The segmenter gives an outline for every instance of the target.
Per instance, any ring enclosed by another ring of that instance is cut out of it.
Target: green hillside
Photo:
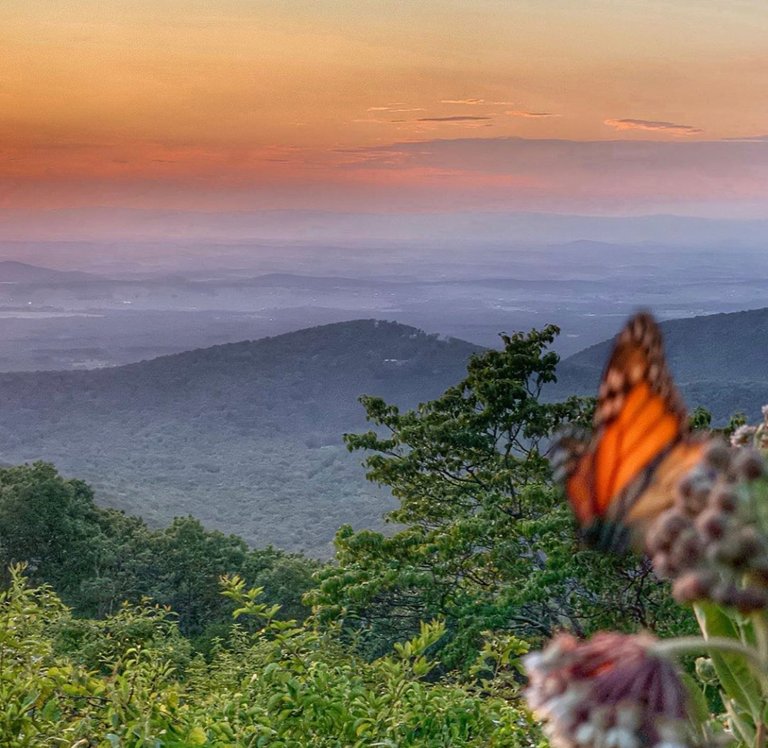
[[[718,422],[723,422],[734,412],[742,410],[754,419],[759,417],[761,405],[768,403],[768,308],[672,320],[661,323],[670,367],[690,408],[703,404],[711,411]],[[547,396],[554,399],[571,394],[594,394],[605,362],[609,354],[613,341],[608,340],[588,348],[561,362],[558,372],[558,384],[549,389]]]
[[[463,341],[442,339],[396,323],[363,320],[308,329],[272,338],[218,346],[110,369],[68,372],[9,373],[0,375],[0,459],[7,464],[43,458],[54,463],[65,473],[79,476],[94,485],[99,502],[141,514],[150,522],[166,523],[175,515],[195,514],[209,527],[237,533],[258,546],[269,544],[322,556],[330,552],[329,541],[342,523],[371,527],[391,504],[387,494],[366,483],[359,456],[348,454],[340,439],[343,432],[362,429],[366,421],[357,396],[373,393],[406,407],[434,397],[462,377],[468,357],[479,348]]]
[[[345,522],[357,527],[379,527],[382,513],[393,506],[387,493],[366,482],[359,456],[347,453],[340,435],[365,428],[363,410],[356,400],[362,394],[374,394],[405,408],[435,397],[464,376],[467,358],[480,348],[456,339],[446,340],[400,324],[363,320],[317,327],[271,338],[212,347],[110,369],[87,371],[0,374],[0,461],[6,464],[42,459],[54,462],[65,474],[80,476],[94,486],[99,502],[139,514],[153,524],[165,524],[178,515],[194,514],[208,527],[239,534],[258,547],[271,543],[283,549],[327,557],[334,532]],[[768,309],[663,322],[672,369],[690,407],[705,404],[720,422],[739,409],[755,418],[768,396]],[[546,390],[548,400],[575,394],[594,394],[610,344],[608,340],[560,363],[557,383]]]

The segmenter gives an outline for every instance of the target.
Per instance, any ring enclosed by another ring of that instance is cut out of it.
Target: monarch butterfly
[[[706,442],[689,434],[685,407],[670,374],[664,355],[660,329],[650,313],[640,312],[631,318],[617,337],[613,351],[605,368],[599,389],[591,438],[572,430],[561,435],[554,447],[553,462],[556,477],[563,481],[566,493],[587,544],[598,548],[622,551],[631,543],[637,546],[647,525],[672,503],[676,484],[702,457]]]

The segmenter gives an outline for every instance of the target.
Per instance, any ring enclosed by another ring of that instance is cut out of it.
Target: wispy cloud
[[[455,115],[457,116],[427,117],[419,118],[415,121],[422,122],[453,122],[476,121],[490,120],[493,118],[489,116],[473,116]]]
[[[425,111],[424,107],[408,107],[403,104],[394,104],[392,105],[368,107],[366,111],[371,112],[394,112],[399,113],[410,112]]]
[[[620,131],[632,130],[649,131],[660,131],[669,133],[675,135],[689,135],[700,134],[704,130],[692,126],[663,121],[657,121],[637,119],[616,119],[611,118],[604,120],[604,124]]]
[[[486,103],[484,99],[476,98],[468,98],[466,99],[448,99],[440,100],[440,104],[461,105],[477,105]]]
[[[464,99],[446,99],[440,100],[440,104],[457,105],[468,105],[472,106],[477,105],[506,106],[513,106],[515,102],[507,101],[490,101],[480,98],[468,98]]]
[[[538,119],[539,118],[549,118],[560,117],[561,115],[555,113],[545,112],[536,112],[521,110],[513,110],[504,112],[506,115],[514,117]]]

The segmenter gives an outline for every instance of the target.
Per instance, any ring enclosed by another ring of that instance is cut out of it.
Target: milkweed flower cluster
[[[768,449],[768,406],[763,407],[763,423],[735,431],[730,445],[714,440],[708,443],[701,463],[683,477],[674,490],[669,508],[661,512],[644,532],[642,540],[657,576],[672,581],[672,596],[681,604],[694,603],[703,637],[686,637],[661,641],[647,634],[633,635],[602,632],[583,642],[566,633],[557,635],[544,650],[524,658],[529,680],[526,699],[556,748],[678,748],[736,742],[740,746],[766,745],[768,697],[768,466],[760,450]],[[693,709],[694,680],[684,681],[671,654],[708,652],[710,656],[699,661],[709,664],[725,708],[723,715],[707,718]]]
[[[545,730],[556,748],[682,748],[695,744],[688,715],[689,695],[674,662],[655,650],[657,640],[648,635],[626,635],[603,631],[584,643],[565,632],[554,638],[545,650],[527,656],[524,661],[529,678],[526,698],[535,715],[544,721]]]
[[[661,514],[650,528],[646,536],[646,548],[658,576],[673,580],[673,596],[680,603],[708,600],[748,613],[768,607],[768,541],[759,527],[753,507],[741,487],[765,474],[765,466],[760,453],[751,448],[733,450],[720,443],[712,443],[702,464],[693,470],[679,485],[673,506]]]
[[[592,438],[560,438],[555,453],[561,449],[561,479],[581,528],[605,525],[611,534],[594,538],[596,548],[617,549],[616,536],[632,532],[651,559],[656,575],[671,580],[673,596],[679,603],[693,603],[702,637],[682,637],[662,642],[650,636],[601,632],[584,643],[567,634],[558,635],[544,651],[525,658],[530,681],[526,697],[557,748],[681,748],[719,737],[739,739],[739,746],[768,746],[768,479],[768,471],[759,449],[768,449],[768,405],[762,409],[762,424],[737,428],[729,446],[712,440],[704,444],[688,432],[686,411],[664,359],[661,331],[651,315],[643,311],[630,319],[618,336],[600,384],[594,420],[595,430]],[[710,719],[690,708],[695,683],[689,692],[670,655],[707,651],[725,713]]]

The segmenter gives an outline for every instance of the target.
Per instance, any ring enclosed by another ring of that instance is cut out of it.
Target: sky
[[[765,217],[768,202],[768,4],[763,0],[161,0],[0,0],[0,211],[31,217],[64,209],[109,208],[217,212],[303,209],[342,212],[534,211],[598,215],[676,214],[741,218]]]

